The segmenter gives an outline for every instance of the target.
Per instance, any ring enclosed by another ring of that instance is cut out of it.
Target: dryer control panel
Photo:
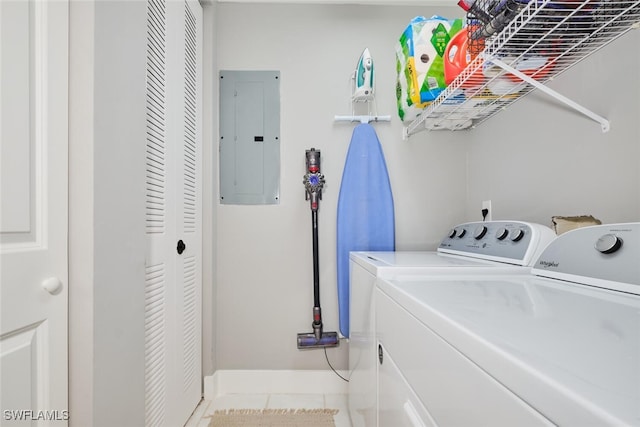
[[[606,224],[575,229],[563,234],[550,244],[535,263],[532,272],[537,275],[632,293],[640,294],[640,223],[623,223],[621,224]]]
[[[509,263],[526,266],[530,266],[543,250],[556,236],[552,229],[539,224],[517,221],[489,221],[485,222],[472,222],[460,224],[451,229],[441,242],[438,248],[439,253],[459,255]]]

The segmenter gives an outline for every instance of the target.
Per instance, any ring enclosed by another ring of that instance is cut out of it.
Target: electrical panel
[[[221,70],[220,75],[220,138],[219,142],[220,200],[222,204],[254,205],[279,203],[280,167],[280,71],[243,71]]]

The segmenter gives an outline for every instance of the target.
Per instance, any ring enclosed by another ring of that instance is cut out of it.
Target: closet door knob
[[[55,295],[59,293],[62,289],[63,285],[61,281],[56,277],[52,277],[45,280],[41,283],[42,288],[52,295]]]
[[[177,252],[178,254],[182,254],[186,248],[186,246],[182,240],[179,240],[177,243]]]

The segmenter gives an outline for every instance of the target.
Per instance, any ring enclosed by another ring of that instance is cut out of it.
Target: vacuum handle
[[[320,285],[319,268],[319,252],[318,235],[318,231],[317,210],[312,210],[312,233],[313,255],[313,275],[314,297],[314,307],[320,308],[319,283]]]

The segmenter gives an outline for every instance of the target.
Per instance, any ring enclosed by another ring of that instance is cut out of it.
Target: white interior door
[[[0,263],[0,394],[2,425],[23,424],[25,420],[34,420],[30,425],[47,425],[54,419],[57,425],[65,425],[68,417],[68,368],[67,302],[68,292],[67,222],[68,66],[68,1],[48,2],[33,0],[1,0],[0,5]]]
[[[202,368],[201,360],[202,250],[201,190],[202,124],[201,66],[202,46],[202,8],[196,0],[148,0],[147,98],[147,218],[146,339],[146,425],[151,426],[176,426],[185,424],[201,398]]]
[[[175,203],[172,181],[175,174],[172,170],[172,159],[168,137],[167,66],[167,13],[165,0],[149,0],[147,7],[147,114],[146,169],[146,233],[147,241],[145,298],[145,426],[160,426],[167,425],[167,415],[170,411],[169,385],[171,377],[169,370],[174,363],[167,356],[167,347],[173,334],[170,328],[174,325],[170,321],[168,314],[175,300],[173,282],[171,278],[175,276],[175,265],[173,261],[175,252],[175,211],[173,207]]]
[[[175,33],[184,35],[177,38],[178,44],[175,48],[176,52],[182,52],[180,60],[174,63],[177,72],[176,81],[181,82],[175,101],[171,105],[175,107],[175,117],[180,119],[181,123],[176,123],[175,130],[177,178],[176,199],[177,199],[176,228],[177,239],[184,243],[184,251],[176,257],[176,278],[177,300],[176,309],[177,331],[175,349],[179,368],[176,400],[178,417],[176,421],[186,421],[197,405],[202,394],[202,182],[202,8],[197,0],[172,2],[176,10]]]

